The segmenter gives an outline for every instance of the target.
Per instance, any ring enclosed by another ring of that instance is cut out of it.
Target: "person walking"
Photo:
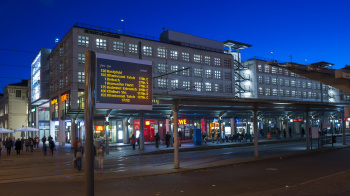
[[[212,143],[214,143],[214,140],[215,134],[214,130],[212,130]]]
[[[79,172],[81,169],[82,163],[82,159],[84,151],[83,146],[82,148],[81,142],[79,142],[77,147],[75,149],[75,159],[78,170]]]
[[[46,137],[45,135],[42,139],[43,147],[46,142]]]
[[[35,139],[36,141],[36,148],[39,148],[39,137],[37,135]]]
[[[18,138],[15,144],[15,149],[17,153],[17,155],[20,155],[21,146],[22,146],[20,139]]]
[[[43,151],[45,157],[47,153],[47,147],[46,143],[43,143]]]
[[[7,154],[8,155],[10,155],[12,146],[13,146],[12,141],[10,138],[7,138],[6,142]]]
[[[171,136],[168,131],[166,134],[165,140],[166,138],[166,143],[167,149],[170,145]]]
[[[202,138],[203,136],[203,140],[205,143],[206,144],[207,133],[205,132],[203,132]]]
[[[220,141],[221,135],[221,133],[218,129],[217,136],[217,144],[219,143],[219,139],[221,144],[221,139]]]
[[[155,138],[156,149],[160,148],[159,147],[159,143],[160,139],[159,133],[156,133]]]
[[[33,149],[37,148],[36,147],[36,143],[37,145],[36,141],[36,137],[34,137],[33,140]]]
[[[97,154],[98,162],[99,170],[102,171],[103,169],[103,165],[104,149],[102,143],[99,147],[98,151],[97,149]],[[135,145],[134,143],[133,149],[135,149]],[[133,133],[134,139],[136,139],[134,135]]]
[[[289,127],[289,135],[291,139],[292,137],[292,130],[290,125]]]
[[[136,139],[134,134],[133,133],[130,140],[130,144],[132,145],[133,150],[135,150]]]
[[[53,157],[53,153],[55,146],[55,144],[53,140],[50,140],[49,143],[49,147],[51,151]]]
[[[33,138],[30,137],[29,139],[30,151],[33,152],[34,141]]]

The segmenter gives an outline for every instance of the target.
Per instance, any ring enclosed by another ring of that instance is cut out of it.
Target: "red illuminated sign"
[[[96,126],[96,131],[104,131],[104,126]]]
[[[62,101],[67,101],[67,94],[63,94],[65,95],[61,95],[61,101],[64,102]]]
[[[187,119],[178,119],[178,123],[179,125],[183,125],[187,124]]]

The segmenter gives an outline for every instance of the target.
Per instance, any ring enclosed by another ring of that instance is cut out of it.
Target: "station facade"
[[[265,61],[254,58],[242,63],[240,50],[250,47],[251,45],[229,40],[223,42],[202,38],[187,34],[169,30],[161,33],[160,37],[156,37],[127,33],[119,34],[117,30],[81,24],[75,24],[49,54],[48,58],[42,62],[43,75],[41,81],[42,86],[48,85],[48,91],[31,91],[31,97],[38,97],[36,93],[41,92],[41,97],[31,103],[29,110],[36,108],[36,112],[45,112],[40,124],[39,117],[29,120],[37,127],[41,124],[45,125],[40,132],[40,139],[44,135],[51,135],[59,145],[72,144],[76,138],[84,140],[85,136],[84,115],[85,51],[89,50],[99,53],[137,59],[152,61],[154,111],[129,111],[97,110],[94,122],[94,139],[102,141],[107,140],[111,143],[128,143],[130,135],[134,133],[138,136],[143,126],[145,141],[152,141],[158,132],[163,140],[166,133],[172,131],[174,122],[168,101],[177,100],[198,100],[195,105],[187,104],[186,109],[179,113],[178,124],[179,136],[183,139],[193,139],[193,129],[201,129],[201,133],[206,132],[209,138],[220,129],[222,135],[230,135],[234,133],[253,133],[252,114],[250,107],[241,107],[240,101],[249,102],[253,105],[261,101],[272,102],[307,104],[339,103],[346,104],[345,100],[339,98],[340,91],[307,79],[282,68],[277,68],[267,65]],[[299,133],[304,120],[302,108],[301,113],[285,111],[281,112],[277,109],[270,113],[262,111],[258,117],[258,129],[268,132],[278,128],[282,130],[292,126],[295,133]],[[322,117],[322,122],[339,119],[342,112],[336,111],[331,114],[325,114],[316,110],[314,125]],[[145,115],[142,121],[140,115]],[[217,99],[222,102],[216,104]],[[233,100],[235,104],[230,105]]]

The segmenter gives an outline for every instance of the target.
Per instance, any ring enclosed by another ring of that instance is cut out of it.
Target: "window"
[[[135,54],[139,53],[137,51],[138,49],[137,44],[129,44],[129,53]]]
[[[262,84],[263,82],[263,76],[258,76],[258,83]]]
[[[285,70],[284,73],[285,76],[288,76],[289,75],[289,71],[287,70]]]
[[[222,92],[220,84],[214,84],[214,91],[217,92]]]
[[[216,66],[220,66],[220,58],[214,58],[214,65]]]
[[[63,65],[61,64],[59,64],[59,72],[61,73],[63,70]]]
[[[291,97],[296,97],[296,92],[297,91],[293,90],[291,92]]]
[[[171,72],[176,72],[174,73],[172,74],[178,74],[178,65],[171,65]]]
[[[167,88],[167,79],[162,79],[158,78],[158,88]]]
[[[231,93],[232,91],[231,84],[225,84],[225,92],[227,93]]]
[[[106,50],[107,46],[106,48],[106,40],[102,39],[96,39],[96,48],[102,49]]]
[[[300,98],[301,98],[302,94],[301,91],[298,91],[298,93],[297,97]]]
[[[205,91],[209,92],[212,91],[211,84],[210,82],[206,82],[205,85]]]
[[[85,64],[85,54],[83,54],[79,53],[78,56],[78,63],[81,64]]]
[[[271,70],[272,75],[273,74],[277,74],[277,68],[276,67],[272,67]]]
[[[281,75],[283,74],[283,69],[281,68],[278,69],[278,74]]]
[[[302,88],[306,88],[306,82],[304,80],[302,83]]]
[[[303,98],[307,98],[307,92],[304,91],[303,94]]]
[[[230,80],[231,78],[231,74],[232,73],[228,72],[223,73],[226,74],[224,76],[225,80]]]
[[[272,95],[274,96],[278,96],[278,89],[272,89]]]
[[[88,47],[89,45],[89,37],[85,36],[78,36],[78,44],[79,46],[83,46]]]
[[[194,68],[194,76],[198,77],[202,77],[202,69],[200,68]]]
[[[183,70],[182,72],[184,76],[189,76],[190,75],[189,72],[190,74],[190,69],[186,69],[187,70]],[[182,67],[182,69],[184,69],[187,67]]]
[[[78,72],[78,83],[84,83],[85,81],[85,72]]]
[[[262,65],[260,63],[258,66],[258,72],[262,72]]]
[[[157,48],[157,53],[159,58],[166,58],[166,49],[164,48]]]
[[[224,67],[232,68],[231,67],[231,59],[224,59]]]
[[[264,91],[263,93],[263,88],[261,87],[259,87],[259,95],[263,95]]]
[[[176,60],[178,59],[178,52],[176,51],[170,51],[170,58]]]
[[[195,82],[194,84],[196,92],[197,91],[202,91],[202,83],[200,82]]]
[[[113,50],[116,51],[120,52],[124,52],[125,48],[124,42],[118,42],[114,41],[113,44]]]
[[[194,55],[194,62],[197,63],[202,63],[201,55],[195,54]]]
[[[143,55],[146,56],[152,56],[152,47],[148,46],[143,46]]]
[[[295,87],[296,85],[296,81],[295,80],[291,80],[290,83],[291,87]]]
[[[68,76],[69,75],[66,75],[65,78],[65,86],[68,86],[68,81],[69,83]]]
[[[171,88],[173,89],[177,89],[178,87],[178,80],[171,80]]]
[[[265,84],[270,84],[270,77],[269,76],[265,76]]]
[[[212,73],[210,69],[206,70],[205,71],[205,77],[207,78],[211,78],[212,77]]]
[[[285,96],[289,97],[290,95],[290,90],[285,90]]]
[[[205,60],[205,64],[210,65],[210,61],[211,63],[210,58],[209,56],[205,56],[204,58]]]
[[[265,94],[266,96],[270,96],[271,95],[271,91],[270,88],[266,88],[265,90]]]
[[[295,73],[291,72],[290,71],[290,76],[295,77]]]
[[[269,73],[270,69],[270,66],[269,65],[265,65],[265,73]]]
[[[215,71],[214,74],[214,78],[217,79],[221,79],[221,71]]]
[[[285,86],[289,86],[290,85],[289,80],[290,79],[286,79],[285,82]]]
[[[312,98],[312,92],[309,91],[308,94],[308,98]]]
[[[191,90],[190,83],[190,81],[183,81],[183,88],[188,91],[189,90]]]
[[[63,88],[63,79],[60,79],[59,82],[59,87],[60,89]]]
[[[312,83],[310,82],[307,83],[307,88],[312,88]]]
[[[188,63],[189,59],[189,53],[182,52],[182,59],[183,61],[187,61]]]
[[[301,81],[297,81],[297,88],[301,88]]]
[[[167,73],[167,65],[165,64],[158,64],[158,72],[161,73]]]
[[[273,77],[271,79],[271,84],[273,85],[277,85],[277,78]]]
[[[20,99],[21,95],[21,90],[16,90],[16,97],[19,97]]]
[[[280,91],[279,95],[280,93],[280,96],[284,96],[284,89],[280,89],[279,91]]]

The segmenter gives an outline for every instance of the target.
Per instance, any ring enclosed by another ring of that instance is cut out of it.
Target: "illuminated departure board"
[[[122,57],[97,53],[96,68],[96,91],[95,96],[96,100],[95,107],[103,109],[125,109],[148,110],[152,110],[152,62],[144,60]]]

